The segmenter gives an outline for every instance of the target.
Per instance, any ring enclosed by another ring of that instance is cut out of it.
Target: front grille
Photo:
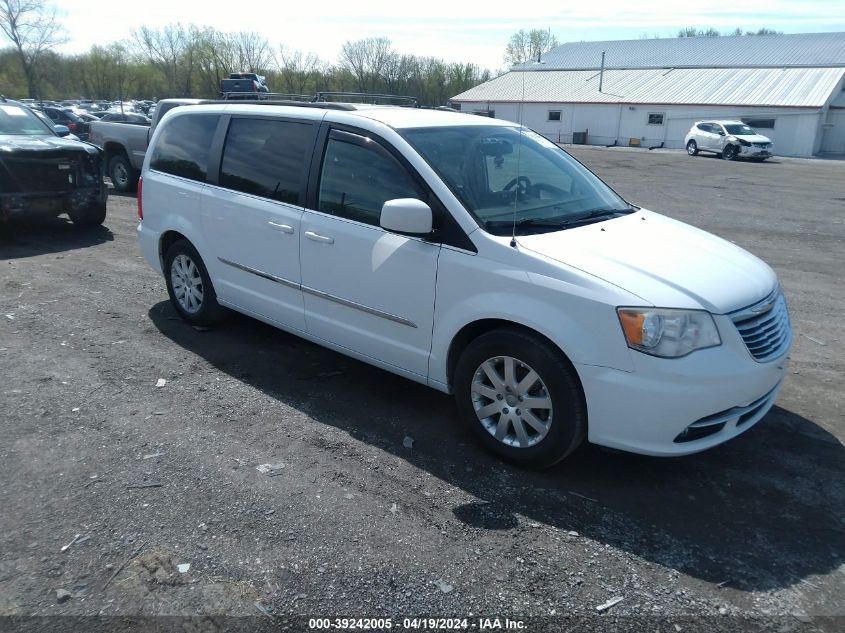
[[[769,297],[758,303],[733,313],[729,315],[735,324],[750,353],[754,359],[760,362],[771,360],[779,356],[787,350],[791,342],[791,329],[786,302],[781,290],[777,289]]]
[[[77,184],[80,179],[80,167],[77,158],[21,158],[15,157],[2,160],[7,176],[10,181],[11,190],[23,193],[53,193],[66,192],[77,188]]]
[[[759,148],[766,149],[771,145],[768,143],[752,143],[753,146]]]

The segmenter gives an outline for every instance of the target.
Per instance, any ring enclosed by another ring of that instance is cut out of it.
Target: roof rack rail
[[[288,106],[310,108],[318,108],[345,111],[353,111],[356,109],[354,105],[346,103],[316,102],[310,101],[285,100],[267,99],[256,99],[213,99],[205,100],[201,103],[208,104],[230,104],[247,105]]]
[[[419,101],[417,97],[409,96],[385,94],[373,93],[347,92],[317,91],[311,100],[314,102],[328,103],[327,98],[340,97],[349,97],[358,99],[362,99],[364,103],[369,103],[376,104],[378,100],[403,101],[407,102],[406,107],[419,107]]]
[[[282,93],[258,92],[222,92],[219,97],[223,100],[248,100],[252,101],[259,100],[275,100],[298,101],[308,102],[314,99],[313,95],[292,94]]]

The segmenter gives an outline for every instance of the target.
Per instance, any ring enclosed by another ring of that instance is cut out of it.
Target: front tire
[[[721,155],[724,160],[731,161],[735,159],[737,155],[737,148],[732,145],[727,145],[723,150]]]
[[[210,325],[221,320],[226,313],[217,301],[215,292],[206,268],[199,254],[193,245],[186,240],[178,240],[168,248],[164,262],[164,272],[168,293],[172,304],[183,320],[192,325]]]
[[[106,218],[107,208],[105,203],[104,203],[74,211],[69,211],[68,214],[73,224],[79,227],[88,227],[102,225]]]
[[[697,147],[697,144],[695,140],[691,140],[687,143],[686,148],[688,155],[692,156],[696,156],[699,151]]]
[[[454,375],[455,397],[459,413],[485,447],[498,456],[519,465],[534,468],[546,468],[564,459],[582,443],[586,435],[587,415],[582,391],[574,368],[561,352],[537,335],[512,329],[500,329],[483,334],[470,343],[459,358]]]
[[[120,192],[131,192],[136,189],[138,180],[137,174],[129,162],[128,158],[123,154],[116,154],[109,160],[109,176],[115,189]]]

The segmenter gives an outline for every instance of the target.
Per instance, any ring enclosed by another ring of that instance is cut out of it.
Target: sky
[[[330,62],[336,62],[342,43],[368,37],[388,37],[397,52],[436,57],[451,62],[470,62],[492,70],[504,68],[503,54],[510,35],[522,28],[550,29],[560,42],[636,39],[643,35],[671,37],[682,27],[755,30],[764,27],[788,33],[845,31],[845,0],[734,0],[643,2],[628,0],[603,0],[594,3],[570,0],[521,2],[434,0],[322,0],[318,2],[258,0],[239,0],[235,3],[206,0],[156,0],[97,2],[74,0],[53,0],[70,41],[60,49],[66,52],[82,52],[93,46],[127,38],[140,26],[159,27],[173,23],[207,25],[222,31],[257,31],[274,44],[313,53]]]

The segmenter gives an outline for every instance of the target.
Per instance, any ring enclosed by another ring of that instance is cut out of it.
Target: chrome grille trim
[[[788,349],[791,342],[791,329],[786,302],[781,290],[778,286],[771,294],[761,301],[742,309],[729,314],[752,357],[759,362],[766,362],[779,357]]]

